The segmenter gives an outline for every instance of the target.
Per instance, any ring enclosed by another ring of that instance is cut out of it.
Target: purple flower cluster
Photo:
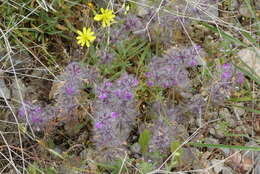
[[[174,48],[169,49],[166,53],[162,58],[158,57],[157,56],[153,57],[152,61],[149,65],[149,67],[150,71],[146,73],[147,82],[148,86],[157,86],[165,88],[169,88],[175,86],[183,87],[184,88],[188,86],[189,84],[188,72],[185,68],[196,66],[198,63],[198,57],[202,50],[199,46],[195,46],[197,47],[185,47],[180,49]]]
[[[110,52],[109,50],[103,49],[104,50],[99,50],[97,53],[97,54],[100,58],[100,63],[103,64],[107,64],[111,62],[112,62],[115,56],[115,55]]]
[[[80,94],[80,92],[84,85],[84,81],[92,82],[96,81],[98,76],[97,72],[91,69],[86,68],[76,62],[72,62],[66,67],[64,72],[60,76],[61,82],[57,82],[57,83],[53,85],[57,87],[51,92],[55,95],[53,96],[56,101],[56,105],[54,106],[48,105],[43,108],[38,105],[32,104],[28,102],[21,106],[17,114],[26,122],[30,123],[33,128],[42,129],[46,124],[49,121],[56,117],[73,115],[75,110],[79,104],[77,98]]]
[[[188,103],[187,105],[188,107],[187,106],[188,111],[192,113],[193,115],[200,116],[204,113],[206,105],[207,104],[206,101],[201,94],[197,94],[193,96],[192,97]]]
[[[239,86],[243,84],[245,78],[242,72],[236,70],[232,64],[227,63],[221,66],[220,69],[220,74],[218,78],[219,79],[215,84],[214,83],[210,89],[210,100],[214,103],[216,104],[221,102],[230,97],[232,92]]]
[[[18,113],[19,117],[25,122],[28,124],[30,124],[33,129],[38,130],[39,130],[45,127],[48,122],[54,118],[55,118],[56,111],[54,107],[47,106],[45,107],[41,107],[40,105],[34,104],[27,102],[19,108]]]
[[[62,84],[57,93],[57,96],[55,96],[57,101],[57,107],[59,107],[61,112],[65,115],[72,113],[73,113],[73,111],[79,104],[77,100],[77,98],[79,95],[81,90],[84,86],[84,82],[93,82],[97,79],[98,75],[96,71],[93,70],[86,67],[84,67],[78,63],[74,62],[71,62],[65,69],[64,73],[60,76],[62,80]]]
[[[133,76],[125,73],[118,79],[112,83],[108,81],[104,82],[101,86],[96,89],[96,91],[98,98],[95,102],[94,113],[95,118],[94,125],[94,134],[95,132],[94,140],[96,144],[97,148],[112,147],[120,147],[126,140],[129,135],[132,126],[135,122],[136,116],[139,114],[136,110],[136,105],[134,95],[134,91],[138,84],[138,80]]]
[[[137,16],[133,14],[128,14],[125,21],[124,26],[123,24],[123,29],[126,31],[138,34],[139,33],[144,29],[144,24],[141,19]]]

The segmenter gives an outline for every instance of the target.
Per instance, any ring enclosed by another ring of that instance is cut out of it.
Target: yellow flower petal
[[[83,29],[83,34],[87,34],[87,30],[85,26]]]
[[[115,14],[113,14],[113,11],[108,9],[104,9],[102,8],[100,9],[101,13],[102,14],[97,14],[94,18],[95,21],[101,21],[102,23],[102,27],[110,26],[111,24],[112,21],[113,23],[115,16]]]
[[[79,36],[76,37],[77,41],[77,43],[83,47],[85,44],[88,48],[90,46],[90,42],[93,42],[96,38],[96,36],[94,36],[94,32],[91,31],[91,28],[89,28],[83,27],[83,31],[81,31],[77,30],[77,32]]]
[[[90,36],[89,39],[91,41],[93,41],[97,38],[94,36]]]
[[[102,15],[98,15],[98,13],[94,18],[95,21],[99,21],[102,20]]]
[[[90,43],[88,42],[85,43],[87,47],[90,47]]]
[[[77,30],[76,32],[80,35],[84,34],[80,31],[78,30]]]

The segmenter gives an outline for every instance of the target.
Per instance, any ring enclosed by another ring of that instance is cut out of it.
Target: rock
[[[224,108],[219,111],[219,115],[225,118],[228,117],[232,116],[231,115],[228,109],[226,108]]]
[[[203,18],[207,20],[207,18],[208,18],[212,20],[216,20],[214,19],[218,18],[219,14],[218,9],[218,5],[217,3],[210,5],[209,5],[208,9],[205,10],[205,13],[209,15],[208,16]]]
[[[216,133],[215,129],[214,128],[210,128],[209,131],[209,132],[211,135],[215,135]]]
[[[227,156],[231,153],[230,150],[231,149],[225,148],[220,149],[222,150],[225,155],[226,156]]]
[[[240,50],[238,53],[238,57],[248,66],[255,71],[258,76],[260,77],[260,48],[256,48],[256,50],[253,49],[255,48],[247,48]]]
[[[236,122],[227,108],[224,108],[219,111],[219,115],[225,118],[225,119],[231,127],[235,127],[236,126]]]
[[[214,159],[212,160],[211,161],[211,162],[214,167],[213,168],[214,172],[218,173],[217,174],[221,172],[222,171],[224,166],[224,162],[221,161],[223,160]]]
[[[245,114],[245,110],[243,108],[233,107],[234,111],[237,116],[243,116]],[[244,104],[243,103],[239,103],[235,105],[237,105],[243,107],[244,107]]]
[[[149,8],[147,7],[145,7],[141,5],[137,5],[137,15],[141,17],[145,16],[145,15],[149,14]],[[149,3],[149,1],[147,0],[140,0],[139,2],[140,4],[144,4],[148,5]]]
[[[222,174],[234,174],[234,171],[229,167],[223,167],[222,172]]]
[[[260,10],[260,0],[256,0],[255,5],[256,3],[256,10]],[[259,166],[259,168],[260,168],[260,167]],[[260,173],[260,172],[259,171],[259,173]]]
[[[238,9],[239,5],[238,1],[236,0],[231,0],[231,4],[230,8],[231,10],[235,10]]]
[[[260,164],[258,165],[256,165],[255,169],[255,173],[260,173]]]
[[[21,101],[21,97],[24,99],[25,97],[26,89],[27,89],[23,82],[21,81],[23,80],[17,79],[17,83],[15,79],[13,79],[13,82],[11,86],[12,92],[12,99],[16,100],[17,101]],[[20,95],[21,93],[21,96]]]
[[[197,159],[196,154],[198,151],[192,148],[193,149],[187,148],[182,148],[183,152],[182,151],[181,157],[182,165],[188,166],[192,166],[192,165],[196,160]]]
[[[209,137],[210,138],[206,138],[205,141],[206,144],[219,144],[219,140]]]
[[[216,132],[215,136],[218,138],[223,138],[224,136],[224,134],[223,129],[222,131],[220,125],[216,125],[215,128]]]
[[[0,93],[0,97],[3,98],[10,99],[11,95],[11,93],[9,89],[7,88],[3,79],[0,79],[0,91],[1,89]]]
[[[135,153],[139,153],[141,148],[140,149],[140,145],[137,143],[134,144],[130,147],[131,151]]]
[[[246,2],[243,2],[239,9],[239,13],[243,16],[245,17],[252,18],[253,16],[250,11],[248,7],[247,6]]]
[[[257,161],[258,156],[260,159],[260,152],[258,151],[244,151],[243,155],[245,156],[243,157],[249,158],[253,158],[254,156],[254,160],[260,165],[260,160]],[[252,141],[249,142],[244,145],[246,146],[259,147],[259,146],[256,142]]]

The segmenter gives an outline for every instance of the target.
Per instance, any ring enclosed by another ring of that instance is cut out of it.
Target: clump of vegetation
[[[251,60],[250,50],[254,50],[257,56],[259,45],[258,33],[259,26],[257,1],[227,1],[209,0],[169,1],[165,0],[119,1],[93,1],[89,0],[61,1],[41,0],[37,1],[28,0],[1,3],[0,45],[0,93],[1,105],[0,116],[1,154],[0,171],[6,173],[146,173],[167,173],[196,171],[211,173],[225,173],[260,171],[256,154],[249,157],[238,150],[260,151],[259,147],[259,87],[260,81],[257,73],[248,62],[244,62],[237,57],[246,56]],[[241,49],[248,49],[247,55],[238,55]],[[215,167],[217,162],[222,164],[221,169]]]

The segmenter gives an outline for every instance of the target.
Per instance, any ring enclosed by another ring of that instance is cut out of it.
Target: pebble
[[[3,79],[0,79],[0,90],[1,88],[0,94],[0,98],[3,98],[10,99],[11,95],[9,94],[11,93],[9,89],[7,88]]]
[[[229,167],[223,167],[222,172],[222,174],[235,174],[233,170]]]
[[[131,151],[135,153],[139,153],[141,148],[140,149],[140,145],[137,143],[134,144],[130,147]]]
[[[237,55],[245,64],[255,71],[255,72],[260,78],[260,59],[258,55],[260,55],[260,48],[256,48],[256,50],[255,50],[252,48],[245,48],[241,50],[240,50]]]
[[[219,140],[211,137],[207,138],[205,140],[206,145],[207,144],[219,144]]]
[[[260,0],[256,0],[255,5],[256,3],[256,10],[260,10]],[[260,169],[260,166],[259,167]],[[260,171],[259,172],[260,174]]]
[[[243,16],[247,17],[248,18],[252,18],[253,17],[248,7],[247,6],[246,2],[243,2],[239,9],[239,13]]]
[[[217,174],[221,172],[222,171],[224,166],[224,162],[220,162],[223,160],[214,159],[212,160],[211,161],[211,162],[214,167],[213,168],[214,172],[218,173]]]

